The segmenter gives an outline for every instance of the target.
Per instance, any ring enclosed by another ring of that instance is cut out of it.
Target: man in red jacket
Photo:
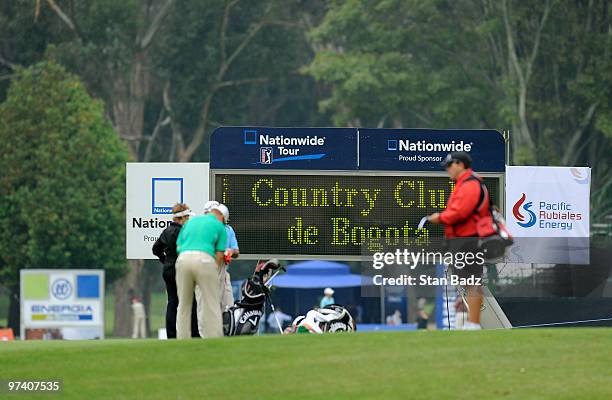
[[[477,222],[482,213],[488,213],[489,207],[489,198],[488,193],[482,193],[481,185],[478,177],[471,168],[472,161],[470,155],[464,152],[454,152],[447,155],[443,163],[449,175],[450,179],[454,181],[456,185],[448,200],[447,208],[441,213],[435,213],[428,217],[430,223],[445,224],[445,237],[449,240],[451,249],[456,251],[469,251],[475,253],[477,249]],[[468,307],[468,321],[464,325],[463,329],[481,329],[480,322],[480,311],[483,298],[481,285],[471,285],[465,287]],[[483,271],[483,263],[466,265],[461,269],[453,265],[453,273],[462,278],[468,278],[472,277],[481,278]],[[454,238],[473,238],[473,240],[467,239],[459,239],[451,240]]]

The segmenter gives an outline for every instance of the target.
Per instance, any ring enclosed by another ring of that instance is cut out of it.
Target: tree
[[[18,77],[11,82],[6,101],[0,105],[0,169],[2,173],[0,181],[0,229],[8,235],[0,244],[0,282],[10,288],[13,294],[18,294],[19,270],[23,268],[105,268],[108,283],[112,282],[125,272],[124,248],[125,226],[125,166],[127,151],[110,124],[104,119],[102,103],[94,100],[88,95],[81,81],[54,61],[45,61],[24,69],[17,69]],[[13,328],[17,328],[19,321],[13,305],[9,320]]]
[[[36,1],[35,13],[45,17],[52,15],[55,23],[49,32],[59,31],[53,38],[57,46],[56,55],[67,68],[80,76],[92,94],[104,101],[105,114],[119,136],[127,145],[131,161],[152,161],[148,156],[154,141],[148,139],[158,136],[161,128],[169,122],[154,107],[159,108],[161,103],[151,102],[151,98],[161,92],[151,62],[151,52],[159,38],[165,20],[175,0],[154,0],[145,2],[116,0],[77,2],[69,1],[59,3],[52,0]],[[149,300],[146,282],[142,275],[144,260],[130,260],[127,274],[113,286],[115,305],[113,335],[126,337],[130,331],[131,307],[130,299],[133,294],[141,296],[148,310]]]
[[[67,69],[80,77],[91,94],[104,102],[106,116],[122,139],[127,143],[132,161],[208,161],[209,135],[219,124],[278,125],[328,125],[327,118],[317,112],[316,84],[311,77],[300,73],[300,67],[308,62],[314,53],[306,38],[306,21],[317,20],[323,8],[321,0],[307,2],[271,0],[252,2],[233,0],[187,0],[179,2],[168,0],[135,1],[113,0],[79,2],[72,0],[38,0],[30,3],[8,0],[0,8],[0,73],[6,72],[8,80],[0,80],[0,99],[2,95],[1,83],[10,81],[13,65],[30,65],[50,43],[55,45],[54,54]],[[128,274],[114,285],[115,299],[114,336],[126,336],[130,328],[130,293],[141,295],[148,309],[148,284],[151,274],[143,260],[131,260]],[[156,264],[152,272],[157,274]]]
[[[445,1],[391,0],[380,1],[362,0],[332,1],[322,23],[311,31],[310,37],[318,50],[314,61],[306,70],[319,81],[326,82],[332,87],[332,95],[320,103],[322,110],[332,112],[337,125],[357,125],[375,127],[438,127],[453,126],[458,128],[483,127],[494,123],[491,113],[482,109],[481,104],[495,104],[489,87],[490,83],[479,53],[473,54],[479,43],[476,32],[463,30],[456,20],[465,19],[468,11]]]
[[[191,161],[208,159],[208,138],[213,129],[220,124],[244,123],[253,124],[274,120],[277,115],[288,115],[301,122],[316,114],[316,101],[308,94],[313,81],[297,72],[310,55],[303,28],[286,20],[301,6],[276,0],[267,0],[262,2],[195,0],[176,2],[172,0],[154,0],[147,2],[115,0],[79,2],[69,1],[60,3],[48,0],[38,2],[41,16],[56,15],[57,57],[82,78],[90,91],[105,102],[107,116],[122,139],[128,143],[132,161]],[[114,336],[126,336],[130,328],[130,293],[141,294],[147,309],[149,304],[148,281],[143,275],[144,260],[131,260],[128,275],[115,285],[115,313]]]
[[[511,129],[512,162],[525,165],[587,165],[593,167],[592,216],[596,219],[611,212],[612,204],[612,177],[609,173],[612,145],[610,105],[612,101],[611,69],[612,65],[612,17],[606,0],[564,1],[460,0],[338,0],[331,2],[322,23],[311,30],[311,39],[319,51],[307,70],[314,78],[331,86],[331,95],[320,103],[321,108],[332,113],[336,123],[368,126]]]
[[[42,60],[48,44],[54,41],[61,40],[63,36],[54,22],[56,17],[50,13],[35,13],[32,7],[32,2],[14,1],[1,1],[0,6],[0,103],[4,100],[11,78],[16,76],[15,69],[33,64]]]
[[[300,73],[300,68],[311,59],[313,52],[305,37],[306,27],[303,22],[304,14],[303,5],[296,2],[269,0],[254,2],[236,0],[216,1],[187,0],[176,4],[166,22],[166,35],[156,50],[156,69],[164,83],[163,100],[164,112],[169,118],[170,134],[158,142],[158,148],[166,153],[165,158],[179,161],[208,160],[209,136],[218,125],[296,124],[303,125],[317,118],[316,101],[312,95],[314,84],[311,78]]]

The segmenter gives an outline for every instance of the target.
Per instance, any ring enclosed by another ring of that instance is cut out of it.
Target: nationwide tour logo
[[[536,222],[536,216],[534,212],[529,209],[532,207],[532,201],[525,204],[526,196],[524,192],[520,199],[514,204],[513,209],[513,214],[517,221],[518,225],[524,228],[528,228],[533,226]],[[526,218],[521,212],[521,205],[523,210],[523,211],[527,213],[529,217],[529,221],[525,222]]]
[[[326,153],[310,154],[303,154],[302,150],[306,150],[310,147],[320,148],[325,146],[326,137],[312,136],[308,135],[305,137],[295,137],[280,135],[274,136],[260,133],[256,130],[248,129],[244,129],[244,145],[262,145],[267,147],[260,147],[259,156],[259,160],[256,164],[268,165],[279,162],[310,160],[318,160],[326,156]],[[274,152],[278,153],[279,158],[274,156]]]

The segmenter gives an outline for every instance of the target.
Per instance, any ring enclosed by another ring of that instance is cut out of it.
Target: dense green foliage
[[[20,268],[104,267],[107,272],[107,279],[112,281],[124,270],[124,244],[125,164],[127,157],[125,147],[104,117],[102,104],[90,98],[79,79],[68,73],[59,65],[51,61],[34,64],[26,69],[17,71],[19,77],[13,80],[5,102],[0,105],[0,141],[2,148],[0,155],[0,197],[2,201],[0,209],[0,229],[3,233],[3,239],[0,243],[1,282],[12,287],[18,282]]]
[[[612,206],[612,177],[608,172],[612,165],[611,105],[612,101],[612,12],[607,1],[545,1],[355,0],[336,0],[331,2],[322,23],[311,32],[311,37],[320,49],[307,69],[316,79],[332,86],[331,95],[321,101],[322,109],[333,113],[334,124],[388,127],[487,128],[510,130],[514,164],[522,165],[585,165],[593,167],[593,218],[597,219],[609,213]]]
[[[104,101],[108,116],[120,136],[127,140],[132,159],[145,161],[192,160],[208,160],[208,136],[219,124],[282,125],[318,125],[327,122],[317,111],[316,83],[298,72],[300,67],[308,63],[313,52],[305,34],[304,18],[319,14],[321,7],[313,7],[317,0],[306,6],[297,1],[268,0],[255,2],[206,0],[160,1],[113,1],[57,2],[67,19],[62,19],[43,1],[37,21],[32,18],[34,6],[11,1],[5,6],[5,18],[8,22],[20,17],[23,26],[21,31],[31,33],[32,43],[10,40],[20,31],[12,25],[6,27],[5,59],[12,58],[15,63],[29,63],[45,44],[56,44],[56,57],[64,65],[83,79],[91,93]],[[26,49],[30,57],[18,57],[19,49]]]

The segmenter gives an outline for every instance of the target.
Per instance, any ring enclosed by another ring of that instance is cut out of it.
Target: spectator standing
[[[132,298],[133,323],[132,338],[146,338],[146,315],[145,308],[143,304],[138,297]]]
[[[321,299],[319,307],[323,308],[328,305],[335,304],[335,300],[333,296],[335,292],[333,289],[328,287],[329,288],[324,289],[324,297]]]
[[[454,152],[447,155],[442,164],[446,169],[450,179],[457,183],[448,200],[446,209],[441,213],[434,213],[427,219],[432,223],[445,224],[445,238],[449,239],[450,249],[454,252],[471,253],[475,254],[478,250],[478,232],[477,223],[481,218],[490,217],[489,206],[489,195],[482,183],[482,179],[471,168],[472,160],[469,154],[465,152]],[[480,319],[480,312],[483,299],[482,289],[481,285],[470,285],[465,287],[468,309],[468,321],[464,324],[463,329],[468,330],[481,330]],[[484,263],[473,263],[460,268],[453,266],[453,273],[461,278],[482,278]]]
[[[167,338],[170,339],[176,338],[176,318],[179,300],[177,292],[175,264],[177,257],[176,242],[181,228],[194,214],[185,203],[176,203],[172,209],[173,219],[160,235],[160,236],[154,244],[152,250],[154,255],[158,257],[163,266],[162,275],[166,288],[167,298],[165,321]],[[192,337],[201,337],[198,331],[197,312],[197,304],[192,305]]]
[[[224,264],[221,269],[220,274],[221,300],[221,308],[224,312],[226,309],[234,304],[234,299],[232,290],[230,273],[227,270],[232,259],[238,258],[239,254],[239,249],[236,235],[232,227],[228,224],[229,220],[229,209],[223,204],[219,204],[213,207],[213,209],[218,209],[223,214],[227,238],[227,243],[224,258]]]
[[[427,329],[428,322],[429,320],[429,316],[426,311],[425,309],[426,305],[426,299],[421,297],[418,301],[417,306],[417,329]]]

